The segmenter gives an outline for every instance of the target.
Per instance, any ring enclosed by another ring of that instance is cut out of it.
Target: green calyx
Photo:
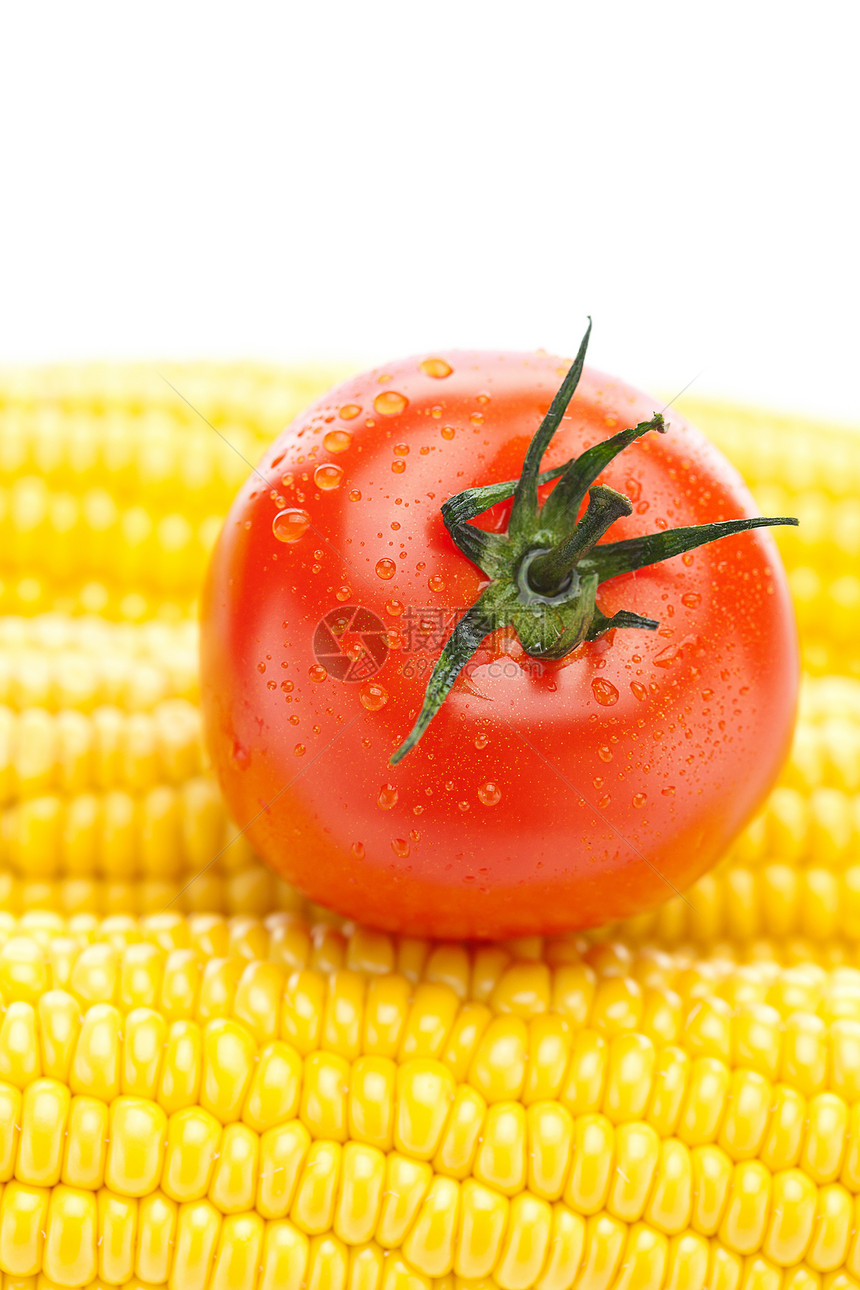
[[[418,742],[449,693],[460,672],[489,634],[512,625],[528,655],[546,660],[560,660],[585,641],[593,641],[612,628],[657,630],[659,622],[624,609],[607,618],[595,602],[601,583],[739,532],[765,526],[798,524],[796,517],[757,517],[670,529],[616,542],[599,542],[617,519],[633,511],[628,497],[595,482],[607,465],[628,446],[649,432],[666,433],[662,414],[611,436],[559,467],[540,473],[540,463],[562,420],[581,376],[591,330],[590,319],[579,352],[528,447],[519,479],[465,490],[449,498],[441,507],[443,520],[454,543],[489,578],[489,584],[456,624],[431,673],[420,712],[411,732],[390,758],[392,766],[401,760]],[[507,533],[489,533],[476,528],[469,521],[511,496],[513,503]],[[554,480],[558,481],[541,507],[538,497],[538,487]],[[577,518],[587,496],[585,511]]]

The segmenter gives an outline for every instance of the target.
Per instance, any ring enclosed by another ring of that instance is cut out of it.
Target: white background
[[[860,8],[854,3],[564,3],[560,0],[312,3],[295,4],[7,4],[0,21],[0,363],[82,357],[246,357],[344,360],[358,366],[441,347],[548,348],[571,355],[590,312],[596,323],[590,361],[645,387],[670,392],[696,377],[694,391],[860,422],[860,279],[858,178]]]

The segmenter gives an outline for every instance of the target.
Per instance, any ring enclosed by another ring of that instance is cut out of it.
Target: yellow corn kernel
[[[161,1178],[167,1123],[167,1116],[162,1108],[143,1098],[122,1096],[115,1099],[110,1108],[109,1143],[105,1174],[105,1183],[108,1189],[122,1196],[139,1198],[148,1194],[156,1188]]]
[[[459,1179],[467,1177],[472,1171],[487,1111],[485,1099],[469,1085],[461,1084],[454,1095],[444,1134],[434,1161],[434,1167],[437,1171]]]
[[[781,1267],[788,1267],[801,1261],[808,1247],[812,1235],[818,1198],[817,1189],[811,1179],[802,1170],[792,1169],[776,1174],[773,1181],[773,1193],[770,1222],[762,1250],[766,1257]]]
[[[260,1170],[256,1201],[256,1207],[264,1217],[272,1219],[284,1218],[292,1206],[304,1162],[310,1149],[311,1139],[309,1132],[299,1120],[271,1129],[262,1135],[260,1141]]]
[[[262,1253],[262,1273],[258,1290],[303,1290],[306,1285],[306,1272],[310,1255],[310,1241],[306,1234],[285,1219],[267,1224]]]
[[[68,1087],[53,1080],[41,1079],[33,1082],[27,1087],[22,1100],[20,1114],[20,1139],[14,1173],[19,1182],[33,1186],[52,1187],[58,1183],[61,1175],[63,1150],[71,1100]]]
[[[489,1103],[514,1099],[519,1097],[524,1084],[528,1045],[527,1029],[522,1021],[513,1017],[500,1017],[490,1022],[479,1043],[477,1051],[469,1072],[469,1082]]]
[[[98,1263],[97,1255],[98,1221],[96,1197],[93,1193],[59,1185],[52,1190],[48,1210],[42,1266],[47,1277],[67,1286],[85,1285],[96,1277]]]
[[[71,1187],[97,1190],[103,1185],[107,1158],[109,1127],[109,1108],[102,1099],[84,1096],[78,1096],[71,1099],[61,1177],[61,1181]]]
[[[668,1235],[681,1234],[690,1222],[692,1206],[692,1154],[685,1145],[674,1139],[666,1139],[660,1145],[659,1159],[656,1166],[656,1182],[648,1200],[644,1215],[649,1224]]]
[[[6,1273],[23,1277],[36,1275],[42,1268],[45,1229],[51,1193],[49,1189],[35,1188],[12,1182],[5,1186],[0,1204],[0,1265]]]
[[[162,1061],[167,1040],[167,1026],[163,1016],[149,1008],[140,1007],[131,1009],[126,1018],[125,1037],[121,1075],[121,1090],[126,1095],[154,1099],[157,1093]]]
[[[432,1059],[411,1058],[405,1061],[397,1071],[394,1147],[398,1152],[429,1160],[436,1152],[454,1099],[456,1086],[452,1075],[444,1065]]]
[[[530,1191],[541,1198],[552,1201],[559,1199],[563,1190],[565,1177],[569,1166],[574,1130],[573,1119],[565,1107],[555,1101],[535,1103],[529,1106],[526,1113],[529,1149],[527,1165],[528,1172],[527,1185]]]
[[[454,1257],[454,1270],[458,1276],[466,1278],[488,1277],[497,1263],[508,1220],[509,1202],[492,1189],[485,1187],[470,1178],[460,1185],[460,1221]]]
[[[605,1117],[598,1115],[585,1115],[577,1118],[574,1130],[574,1151],[573,1162],[564,1194],[564,1200],[574,1211],[587,1215],[595,1214],[604,1207],[612,1180],[615,1163],[615,1135],[611,1124]]]
[[[219,1153],[208,1197],[219,1211],[225,1214],[233,1214],[246,1210],[251,1210],[254,1206],[260,1142],[258,1135],[244,1124],[233,1123],[224,1128]]]
[[[0,1124],[4,1125],[4,1130],[0,1135],[0,1183],[4,1183],[13,1178],[20,1146],[22,1094],[20,1090],[8,1084],[0,1084]],[[36,1168],[42,1168],[37,1163]]]
[[[31,1004],[20,1001],[10,1003],[0,1024],[0,1079],[23,1089],[41,1074],[36,1012]]]
[[[455,1180],[441,1176],[435,1176],[424,1198],[420,1212],[415,1222],[411,1227],[402,1245],[403,1256],[407,1262],[428,1276],[443,1276],[452,1268],[454,1259],[454,1243],[459,1220],[460,1186]]]
[[[304,1162],[290,1213],[293,1222],[309,1235],[319,1235],[328,1230],[332,1223],[340,1175],[341,1159],[341,1146],[335,1142],[315,1141],[310,1148]]]
[[[208,1191],[222,1135],[221,1126],[213,1116],[201,1107],[193,1107],[177,1112],[169,1118],[168,1122],[162,1181],[163,1190],[171,1198],[181,1202],[189,1202],[202,1199]]]
[[[221,1228],[221,1217],[208,1201],[201,1200],[182,1204],[179,1208],[172,1265],[168,1282],[169,1290],[205,1290],[208,1280]]]
[[[433,1180],[433,1171],[426,1162],[414,1161],[395,1152],[391,1152],[387,1157],[382,1209],[376,1231],[376,1239],[383,1248],[392,1249],[399,1247],[415,1216]]]
[[[614,1176],[611,1181],[606,1206],[609,1213],[629,1223],[635,1222],[641,1218],[652,1184],[660,1153],[660,1141],[654,1129],[650,1125],[639,1123],[627,1123],[617,1127],[615,1131],[615,1144],[616,1158]]]

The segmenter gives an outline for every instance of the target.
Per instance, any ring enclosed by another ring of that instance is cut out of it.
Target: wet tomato
[[[799,680],[796,639],[786,582],[772,542],[735,471],[705,438],[675,413],[654,417],[653,401],[615,379],[567,364],[546,354],[456,352],[411,358],[354,378],[328,394],[284,431],[239,493],[213,554],[203,603],[202,688],[208,747],[234,819],[273,868],[319,903],[385,929],[444,937],[487,938],[582,928],[639,913],[684,889],[718,858],[769,790],[789,746]]]

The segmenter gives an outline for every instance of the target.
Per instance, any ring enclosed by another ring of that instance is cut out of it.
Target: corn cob
[[[102,704],[114,704],[129,711],[145,711],[166,698],[183,698],[193,702],[198,697],[196,624],[189,620],[174,624],[151,622],[136,624],[113,623],[100,618],[45,614],[29,617],[0,616],[0,704],[20,711],[33,706],[56,712],[70,707],[85,713]]]
[[[0,372],[0,521],[11,534],[0,555],[0,607],[7,612],[86,611],[139,621],[163,611],[172,618],[186,611],[195,597],[206,558],[233,496],[254,461],[285,423],[335,379],[329,372],[289,372],[237,366],[223,371],[201,365],[193,367],[99,369]]]
[[[860,1273],[860,972],[707,962],[605,944],[583,952],[574,938],[467,949],[309,925],[289,915],[229,922],[211,917],[95,920],[3,919],[0,953],[0,1086],[3,1195],[0,1199],[0,1266],[7,1277],[46,1277],[52,1286],[130,1285],[271,1290],[282,1286],[444,1288],[657,1290],[661,1287],[851,1287]]]

